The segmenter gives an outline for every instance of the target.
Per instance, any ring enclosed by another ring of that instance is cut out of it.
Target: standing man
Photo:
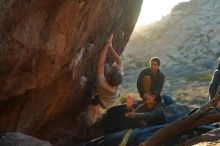
[[[220,85],[220,56],[217,62],[218,62],[218,65],[215,71],[214,71],[212,79],[210,83],[209,90],[210,100],[215,97],[215,95],[219,85]]]
[[[154,57],[150,59],[150,67],[148,68],[143,69],[140,73],[137,82],[137,87],[139,94],[142,98],[144,98],[144,94],[146,93],[150,95],[155,95],[155,96],[160,98],[158,101],[159,102],[161,102],[161,97],[161,93],[164,83],[165,76],[164,75],[160,70],[159,68],[160,66],[160,59],[158,57]]]

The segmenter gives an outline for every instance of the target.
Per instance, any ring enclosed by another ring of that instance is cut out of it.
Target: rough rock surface
[[[18,133],[14,132],[10,132],[12,133],[6,133],[5,135],[1,136],[0,141],[0,145],[3,146],[52,146],[51,144],[45,141],[39,140],[33,137],[25,135],[21,133],[17,132]]]
[[[18,131],[47,140],[57,145],[63,145],[68,140],[75,141],[79,141],[83,138],[87,122],[83,113],[86,109],[88,101],[91,97],[95,81],[95,76],[98,56],[106,40],[110,33],[114,33],[113,45],[119,54],[122,52],[124,47],[128,41],[136,22],[142,2],[142,0],[113,0],[109,1],[97,0],[17,0],[1,0],[0,5],[0,103],[0,131]]]
[[[199,146],[219,146],[220,144],[220,130],[219,128],[214,130],[213,130],[198,137],[188,140],[181,145],[179,146],[190,146],[194,145]]]
[[[177,89],[181,89],[187,86],[201,86],[201,85],[207,89],[212,74],[217,64],[216,61],[220,54],[220,0],[192,0],[190,1],[181,3],[173,8],[171,13],[159,21],[135,30],[123,54],[125,66],[125,75],[124,88],[133,90],[135,87],[135,82],[142,67],[148,66],[149,59],[154,56],[159,56],[162,61],[162,69],[166,75],[166,79],[164,93],[174,95],[173,91]]]

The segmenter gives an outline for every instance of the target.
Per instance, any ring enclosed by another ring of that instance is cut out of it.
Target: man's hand
[[[124,114],[126,115],[124,116],[131,118],[135,118],[135,113],[133,112],[128,112]]]
[[[108,48],[108,49],[112,47],[113,34],[112,33],[106,42],[105,47],[103,48]]]
[[[111,34],[111,37],[110,35],[108,42],[109,40],[109,45],[110,49],[113,49],[112,43],[113,39],[113,34]]]

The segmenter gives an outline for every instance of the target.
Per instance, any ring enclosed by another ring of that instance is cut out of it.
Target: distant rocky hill
[[[207,89],[213,70],[216,66],[216,60],[219,55],[220,57],[220,0],[192,0],[189,2],[183,2],[173,8],[171,14],[163,18],[159,21],[144,27],[135,30],[122,56],[125,66],[125,79],[123,87],[130,91],[135,90],[136,80],[141,68],[148,65],[149,59],[153,56],[157,56],[161,58],[162,62],[162,69],[166,75],[166,83],[164,89],[165,94],[175,95],[177,90],[184,88],[199,87],[203,86],[202,90],[207,90],[205,96],[208,97]]]

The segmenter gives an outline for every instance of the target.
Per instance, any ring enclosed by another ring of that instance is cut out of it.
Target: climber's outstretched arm
[[[112,42],[112,40],[113,36],[110,36],[105,45],[100,55],[98,63],[97,72],[97,78],[102,77],[100,76],[104,76],[104,65],[107,55],[108,49],[110,45]]]
[[[111,52],[114,59],[117,64],[117,65],[122,66],[122,63],[118,54],[114,49],[112,45],[112,40],[110,43],[110,52]],[[109,37],[112,37],[113,40],[113,34]]]

